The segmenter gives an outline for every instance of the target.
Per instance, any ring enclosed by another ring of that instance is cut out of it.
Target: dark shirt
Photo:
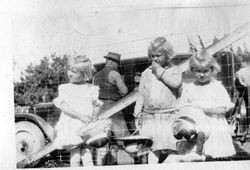
[[[96,74],[94,77],[93,83],[98,86],[99,86],[100,89],[99,98],[103,100],[111,100],[116,101],[120,99],[123,96],[127,94],[128,90],[126,86],[123,81],[121,76],[117,69],[109,66],[105,66],[102,70],[97,73]]]

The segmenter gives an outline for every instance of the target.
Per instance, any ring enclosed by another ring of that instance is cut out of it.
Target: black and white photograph
[[[18,169],[37,168],[73,168],[80,167],[89,168],[93,167],[106,168],[150,168],[158,166],[162,169],[187,165],[199,165],[199,168],[204,168],[211,163],[239,169],[250,161],[250,18],[250,2],[243,0],[234,1],[230,0],[140,0],[21,0],[12,2],[14,9],[11,16],[11,51],[13,75],[11,92],[13,96],[11,116],[13,120],[13,153],[14,167]]]

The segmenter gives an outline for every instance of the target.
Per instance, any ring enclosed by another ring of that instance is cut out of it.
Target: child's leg
[[[246,130],[249,134],[249,130],[250,116],[250,103],[249,98],[250,100],[250,94],[248,94],[248,90],[250,93],[250,87],[246,87],[246,91],[244,97],[243,95],[244,99],[244,100],[246,108]]]
[[[148,155],[148,164],[157,164],[159,160],[159,151],[151,151]]]
[[[107,164],[106,158],[109,151],[108,146],[109,145],[105,145],[104,147],[96,149],[95,160],[95,164],[98,166],[102,166]]]
[[[80,166],[81,157],[80,154],[80,147],[77,147],[77,148],[70,150],[70,166],[73,167]]]
[[[92,154],[88,148],[82,148],[81,151],[81,157],[83,165],[84,166],[94,166],[93,161]]]
[[[196,153],[199,155],[202,155],[204,143],[205,143],[205,133],[203,132],[198,132],[197,139]]]
[[[177,154],[177,152],[172,150],[166,149],[164,150],[159,150],[150,152],[148,156],[148,164],[155,164],[164,162],[165,159],[171,154]]]
[[[108,152],[110,152],[109,165],[117,165],[117,160],[118,146],[116,145],[111,145],[109,148],[110,151]]]
[[[176,153],[178,152],[173,150],[167,149],[163,149],[165,150],[160,150],[159,156],[159,160],[158,163],[163,163],[168,156],[173,154],[174,155],[178,154]]]

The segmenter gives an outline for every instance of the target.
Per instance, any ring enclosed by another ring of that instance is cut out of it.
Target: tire
[[[39,127],[35,124],[31,122],[27,121],[19,121],[21,122],[16,122],[16,150],[17,162],[21,161],[21,160],[26,158],[31,155],[36,153],[43,148],[44,148],[45,144],[45,138],[43,133]]]

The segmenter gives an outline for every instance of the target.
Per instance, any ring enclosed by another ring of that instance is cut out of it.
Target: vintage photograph
[[[250,105],[250,3],[246,1],[200,0],[76,0],[21,0],[16,2],[17,7],[11,19],[14,79],[13,83],[14,102],[13,100],[15,126],[16,168],[64,168],[79,167],[135,165],[171,164],[220,162],[224,163],[250,161]]]

